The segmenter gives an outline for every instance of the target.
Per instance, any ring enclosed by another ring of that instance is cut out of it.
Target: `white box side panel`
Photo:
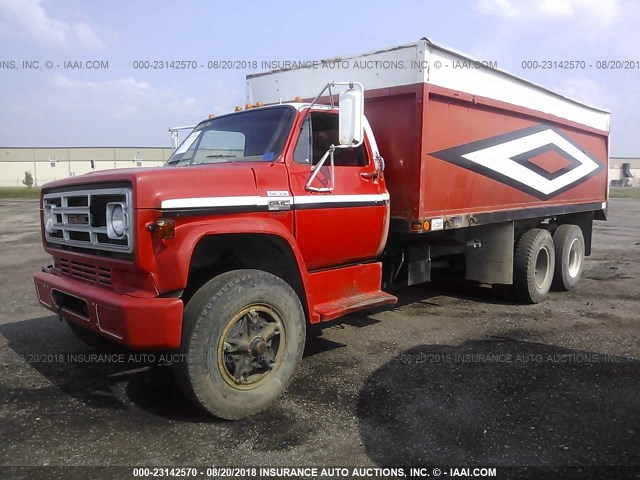
[[[366,90],[421,83],[425,81],[424,70],[412,68],[412,63],[424,59],[424,41],[416,44],[406,45],[398,48],[349,57],[344,57],[326,60],[327,64],[336,63],[334,68],[323,67],[319,62],[317,68],[301,68],[277,71],[254,75],[247,77],[247,103],[259,102],[274,103],[291,101],[297,96],[304,98],[315,98],[326,84],[332,81],[356,81],[362,83]],[[376,62],[383,67],[373,69]],[[401,63],[404,68],[393,68]],[[338,66],[342,61],[347,68]]]
[[[353,56],[347,56],[325,60],[325,65],[334,64],[334,68],[323,67],[323,62],[317,62],[317,68],[297,68],[247,76],[247,103],[259,102],[272,103],[292,101],[295,97],[314,98],[326,84],[332,81],[357,81],[363,84],[365,90],[369,90],[422,83],[426,83],[470,94],[488,98],[551,115],[604,131],[610,131],[610,113],[565,97],[499,69],[487,68],[453,68],[454,62],[474,63],[474,58],[424,39],[415,43]],[[435,68],[436,62],[440,62],[440,68]],[[429,65],[425,70],[420,65]],[[341,62],[349,66],[344,69]],[[400,63],[404,68],[397,68]]]
[[[488,68],[453,68],[454,62],[468,62],[470,58],[437,48],[431,47],[427,50],[425,59],[430,66],[426,80],[430,84],[496,100],[552,115],[597,129],[609,132],[610,114],[576,102],[499,70]],[[434,68],[435,63],[440,61],[440,68]]]

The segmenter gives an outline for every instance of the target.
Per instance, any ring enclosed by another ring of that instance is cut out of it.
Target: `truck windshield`
[[[295,109],[289,106],[278,106],[245,111],[223,116],[200,123],[174,152],[167,162],[165,166],[183,166],[246,161],[272,161],[277,159],[282,152],[295,116]]]

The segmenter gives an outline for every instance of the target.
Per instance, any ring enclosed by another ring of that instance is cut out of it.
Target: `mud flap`
[[[419,245],[411,245],[408,250],[408,286],[411,286],[429,282],[431,279],[431,250],[429,246]]]
[[[466,279],[488,284],[512,284],[513,276],[514,230],[514,222],[508,222],[475,227],[467,229],[467,236],[468,246],[465,253],[465,265]]]

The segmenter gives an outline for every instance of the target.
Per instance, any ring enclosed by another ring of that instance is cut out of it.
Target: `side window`
[[[318,163],[322,157],[328,150],[331,145],[338,145],[338,115],[333,113],[320,113],[316,112],[307,117],[301,131],[299,140],[294,153],[294,159],[296,163],[306,164],[311,163],[314,165]],[[365,153],[364,144],[356,148],[351,148],[347,149],[343,148],[336,149],[334,153],[334,161],[336,166],[363,166],[367,165],[367,158]]]
[[[311,154],[312,149],[311,142],[311,117],[308,115],[305,120],[301,129],[299,139],[294,152],[294,162],[301,164],[310,164]]]

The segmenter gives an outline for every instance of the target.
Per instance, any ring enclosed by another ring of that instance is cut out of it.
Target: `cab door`
[[[382,178],[373,161],[371,145],[366,139],[360,147],[345,149],[336,149],[334,155],[334,175],[332,179],[329,158],[318,173],[311,186],[322,188],[334,186],[331,192],[318,192],[309,190],[306,186],[312,172],[312,166],[316,165],[332,144],[338,146],[338,112],[318,111],[307,114],[299,128],[299,135],[293,151],[289,156],[288,164],[294,211],[294,230],[298,245],[302,252],[309,270],[314,270],[374,259],[382,253],[387,236],[389,217],[389,197]]]

